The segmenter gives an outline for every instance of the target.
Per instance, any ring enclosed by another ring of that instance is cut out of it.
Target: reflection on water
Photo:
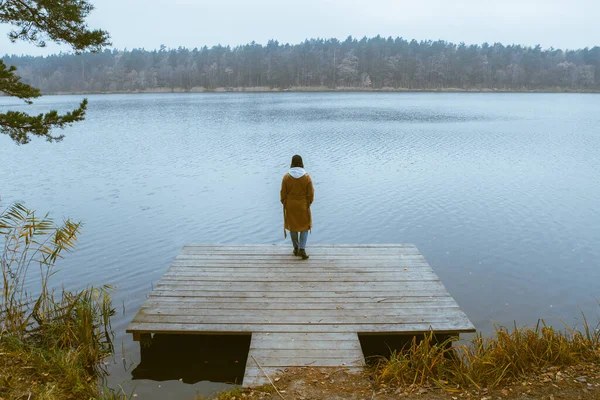
[[[174,380],[179,380],[185,383],[192,384],[202,381],[220,382],[230,384],[242,384],[251,339],[251,335],[202,335],[154,334],[151,346],[141,346],[141,361],[132,372],[132,380],[149,379],[157,381]]]
[[[284,243],[278,189],[293,154],[301,154],[315,185],[314,224],[309,243],[414,243],[479,330],[490,332],[494,322],[507,325],[535,324],[540,317],[550,324],[577,324],[580,306],[591,321],[599,317],[600,247],[600,154],[600,95],[579,94],[323,93],[104,95],[90,96],[88,119],[65,131],[66,141],[55,145],[40,141],[19,147],[0,134],[0,206],[19,199],[43,213],[50,211],[58,220],[67,216],[84,221],[78,249],[61,261],[56,281],[73,290],[91,285],[114,284],[114,304],[125,312],[113,318],[117,347],[125,349],[110,360],[111,384],[133,389],[144,399],[192,398],[227,386],[223,383],[134,380],[122,364],[140,364],[138,346],[124,330],[184,243]],[[46,96],[29,108],[10,98],[0,98],[0,109],[10,102],[33,113],[53,108],[68,110],[76,107],[82,96]]]

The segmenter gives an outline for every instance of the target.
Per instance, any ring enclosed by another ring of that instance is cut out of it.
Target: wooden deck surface
[[[364,364],[357,333],[406,334],[427,332],[450,333],[473,332],[474,327],[414,245],[369,245],[365,246],[317,245],[307,248],[311,259],[304,261],[292,255],[290,245],[185,245],[126,330],[135,335],[147,333],[233,334],[252,333],[252,338],[243,385],[261,384],[265,382],[264,373],[273,374],[278,370],[293,366],[341,366],[356,368]]]

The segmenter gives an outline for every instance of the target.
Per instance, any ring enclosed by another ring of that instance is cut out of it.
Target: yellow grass
[[[496,327],[494,336],[488,337],[477,334],[467,344],[450,347],[447,342],[438,344],[434,342],[432,335],[426,335],[425,339],[419,342],[415,339],[408,347],[400,351],[393,352],[389,358],[378,360],[373,368],[373,375],[378,382],[398,386],[431,384],[450,389],[474,387],[478,389],[489,388],[515,381],[550,367],[564,367],[583,362],[600,362],[600,324],[594,329],[590,327],[584,315],[584,330],[567,329],[559,331],[540,320],[535,328],[512,328]]]

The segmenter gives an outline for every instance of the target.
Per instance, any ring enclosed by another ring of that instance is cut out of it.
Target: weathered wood
[[[455,323],[461,321],[462,317],[459,313],[446,314],[434,313],[427,313],[403,316],[396,316],[366,315],[366,317],[360,316],[326,316],[315,313],[311,316],[300,316],[290,315],[286,317],[281,316],[255,315],[248,313],[244,315],[204,315],[200,317],[195,315],[166,315],[148,314],[141,312],[136,316],[136,320],[142,323],[159,323],[200,324],[210,325],[223,324],[266,324],[289,325],[339,325],[343,324],[362,325],[370,325],[381,324],[385,325],[394,324],[401,325],[431,323]]]
[[[266,343],[283,342],[292,342],[296,340],[313,341],[327,341],[331,340],[336,341],[355,341],[357,337],[356,333],[316,333],[278,333],[277,335],[273,336],[268,333],[253,336],[251,342],[251,347],[259,343],[268,342]]]
[[[424,318],[432,316],[459,314],[461,309],[457,306],[455,307],[437,308],[418,308],[398,309],[394,308],[380,309],[372,309],[368,311],[361,309],[356,309],[332,308],[327,310],[305,309],[295,310],[291,313],[290,310],[248,309],[209,309],[187,308],[159,306],[145,306],[140,310],[140,314],[149,315],[192,316],[243,316],[258,315],[268,318],[277,318],[286,319],[293,315],[295,317],[337,317],[370,318],[371,315],[376,314],[382,317],[405,317],[412,316],[420,318]]]
[[[309,269],[302,267],[287,267],[278,265],[270,268],[240,267],[227,267],[185,266],[173,265],[167,270],[166,275],[181,275],[205,277],[236,274],[241,276],[268,275],[295,275],[308,276],[331,275],[343,277],[363,277],[368,276],[372,277],[385,278],[386,276],[423,275],[435,275],[430,268],[419,267],[389,268],[362,268],[358,267],[354,268],[326,267],[313,266]]]
[[[298,304],[298,297],[249,297],[239,294],[232,293],[228,295],[219,297],[209,294],[201,294],[189,295],[173,294],[173,292],[162,292],[154,291],[149,296],[149,300],[162,301],[207,301],[222,302],[227,301],[245,303],[254,303],[267,301],[270,303],[287,303]],[[336,305],[340,305],[356,303],[377,304],[384,303],[391,304],[409,302],[432,301],[436,299],[454,301],[447,293],[438,296],[424,295],[420,292],[419,295],[399,295],[381,297],[377,296],[370,296],[360,297],[356,296],[348,297],[335,297],[323,298],[319,297],[309,298],[302,296],[302,302],[319,303],[327,303]]]
[[[296,266],[289,266],[275,265],[271,267],[231,266],[224,266],[210,267],[196,264],[186,265],[173,264],[166,272],[168,274],[186,274],[192,276],[237,274],[250,276],[253,275],[299,275],[312,276],[326,274],[333,275],[357,277],[370,275],[371,276],[377,276],[382,278],[388,275],[395,276],[412,275],[436,275],[426,264],[419,266],[393,267],[380,267],[372,268],[359,266],[350,268],[348,267],[337,266],[321,267],[313,263],[309,269],[302,265]]]
[[[398,268],[405,264],[410,265],[428,265],[427,261],[421,256],[417,257],[397,257],[373,258],[367,255],[360,257],[347,257],[342,259],[334,255],[326,257],[320,257],[310,254],[310,262],[305,261],[298,257],[290,256],[276,256],[264,257],[260,259],[247,258],[243,255],[226,258],[209,258],[198,255],[191,255],[179,254],[173,261],[173,265],[189,263],[192,266],[224,266],[241,267],[249,265],[253,265],[257,268],[270,267],[281,265],[288,265],[300,268],[307,268],[308,263],[311,268],[319,267],[351,268],[356,265],[377,266],[393,269]]]
[[[268,333],[253,333],[250,346],[250,350],[246,365],[243,386],[259,385],[268,382],[264,374],[275,374],[289,366],[336,367],[343,367],[362,368],[365,364],[357,333],[308,333],[300,334]],[[303,339],[295,342],[295,337],[300,337]]]
[[[157,290],[200,291],[245,292],[288,292],[292,291],[307,292],[311,291],[318,292],[354,292],[352,293],[365,292],[376,293],[389,291],[397,294],[412,291],[431,291],[444,289],[442,284],[439,280],[406,281],[388,282],[343,282],[327,281],[309,282],[295,282],[291,281],[279,282],[217,282],[195,281],[161,281],[155,286]]]
[[[221,244],[187,244],[183,246],[185,248],[218,249],[227,251],[239,249],[289,249],[290,245],[272,244],[263,245],[257,244],[237,244],[233,245]],[[415,244],[402,244],[393,243],[389,244],[362,244],[364,245],[356,244],[311,244],[310,249],[331,249],[340,248],[347,249],[345,248],[354,249],[376,249],[387,248],[416,249]]]
[[[216,281],[231,282],[232,278],[236,281],[262,282],[267,281],[271,282],[300,281],[329,281],[334,280],[340,282],[389,282],[423,280],[440,280],[434,273],[427,271],[416,271],[415,269],[403,271],[386,271],[385,276],[380,272],[366,272],[362,273],[344,272],[329,272],[313,271],[309,273],[288,272],[280,271],[248,272],[232,271],[228,272],[220,271],[198,271],[176,268],[170,268],[168,272],[164,275],[161,281],[173,280],[206,281],[212,282]]]
[[[360,360],[362,353],[360,346],[347,348],[334,348],[330,347],[322,348],[313,348],[313,341],[305,341],[302,343],[298,343],[299,347],[282,349],[283,348],[261,347],[250,347],[250,351],[260,355],[260,359],[264,360],[267,365],[273,365],[273,361],[265,361],[271,359],[279,363],[286,364],[285,359],[318,359],[337,360],[341,363],[347,360],[350,362]],[[333,341],[329,341],[325,344],[331,344]]]
[[[254,359],[271,375],[290,366],[345,367],[357,372],[365,364],[357,333],[380,334],[420,334],[432,331],[438,334],[454,334],[474,331],[473,325],[461,310],[415,245],[331,245],[309,246],[310,259],[305,261],[293,256],[289,245],[186,245],[158,283],[127,329],[137,337],[151,333],[224,334],[252,334],[250,356],[247,361],[244,385],[261,384],[267,381]]]
[[[173,265],[181,265],[190,264],[191,266],[200,265],[208,267],[234,267],[239,268],[243,267],[262,268],[282,267],[295,268],[304,268],[309,271],[311,265],[317,268],[377,268],[400,269],[404,267],[426,267],[429,265],[419,260],[398,260],[390,259],[386,260],[370,259],[346,259],[343,264],[340,261],[333,258],[319,260],[311,256],[310,264],[298,257],[292,258],[270,258],[262,260],[234,259],[210,259],[190,257],[179,257],[175,259]],[[390,267],[390,264],[396,264],[396,267]]]
[[[324,340],[320,341],[312,340],[288,340],[284,341],[264,342],[255,343],[250,349],[269,349],[273,350],[277,349],[286,350],[295,350],[309,348],[321,351],[327,351],[329,353],[338,349],[350,350],[361,350],[360,343],[354,340]]]
[[[359,249],[341,249],[336,251],[310,248],[306,252],[310,251],[310,255],[320,258],[336,258],[340,257],[347,258],[360,258],[373,257],[409,259],[423,259],[423,257],[416,248],[406,249],[385,249],[374,251]],[[262,251],[258,249],[251,251],[219,251],[213,250],[183,249],[178,255],[183,257],[188,256],[192,257],[205,258],[221,257],[226,258],[241,258],[245,257],[256,258],[265,258],[270,257],[294,259],[291,247],[276,251]]]
[[[132,334],[135,330],[144,333],[160,333],[165,334],[170,333],[193,334],[245,334],[257,332],[317,332],[321,333],[334,332],[344,332],[375,333],[382,332],[398,334],[417,334],[429,332],[442,333],[454,333],[473,332],[473,328],[468,319],[462,318],[458,320],[450,320],[439,322],[407,323],[357,324],[312,324],[308,323],[302,324],[270,324],[261,322],[254,324],[224,323],[219,324],[185,323],[143,322],[132,322],[126,331]]]
[[[309,267],[304,263],[299,262],[293,263],[278,262],[258,264],[254,263],[227,263],[201,262],[190,260],[185,261],[175,261],[170,265],[174,269],[181,267],[193,268],[193,271],[200,273],[205,270],[208,272],[262,272],[305,273],[326,273],[331,272],[348,273],[376,273],[397,272],[402,271],[404,267],[408,270],[415,269],[419,269],[419,273],[430,269],[429,265],[424,263],[414,264],[405,263],[391,268],[388,263],[369,264],[365,263],[347,263],[343,265],[337,265],[333,263],[326,264],[313,262]]]
[[[322,357],[276,357],[261,357],[261,360],[257,359],[260,363],[268,366],[281,365],[309,366],[318,367],[354,366],[362,366],[360,359],[332,358],[326,356]],[[252,363],[247,361],[247,365]]]
[[[232,299],[227,299],[216,302],[208,300],[204,297],[198,297],[182,299],[171,297],[164,297],[158,300],[151,298],[144,303],[142,309],[146,309],[175,308],[179,310],[185,310],[189,309],[202,310],[237,310],[241,312],[245,310],[277,310],[286,311],[311,310],[379,310],[383,313],[389,310],[409,310],[414,309],[421,310],[429,308],[457,308],[456,302],[450,297],[431,301],[379,302],[342,303],[324,302],[300,302],[295,301],[281,302],[269,302],[235,301]],[[255,299],[243,299],[246,300],[257,300]]]
[[[419,296],[425,297],[436,296],[443,296],[446,290],[442,288],[432,288],[426,293],[422,290],[388,291],[372,291],[368,292],[347,290],[343,291],[278,291],[264,292],[258,291],[254,292],[234,291],[225,292],[222,290],[200,290],[194,289],[180,290],[173,288],[156,288],[151,297],[165,296],[185,298],[186,297],[203,297],[226,298],[234,297],[243,298],[259,298],[264,299],[287,298],[301,299],[304,300],[308,298],[315,300],[320,298],[325,299],[336,299],[346,301],[350,301],[361,298],[389,300],[398,299],[408,296],[414,297]]]

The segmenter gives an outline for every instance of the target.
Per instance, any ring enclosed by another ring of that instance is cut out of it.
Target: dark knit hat
[[[291,164],[291,168],[297,167],[304,168],[302,157],[299,155],[294,155],[292,158]]]

